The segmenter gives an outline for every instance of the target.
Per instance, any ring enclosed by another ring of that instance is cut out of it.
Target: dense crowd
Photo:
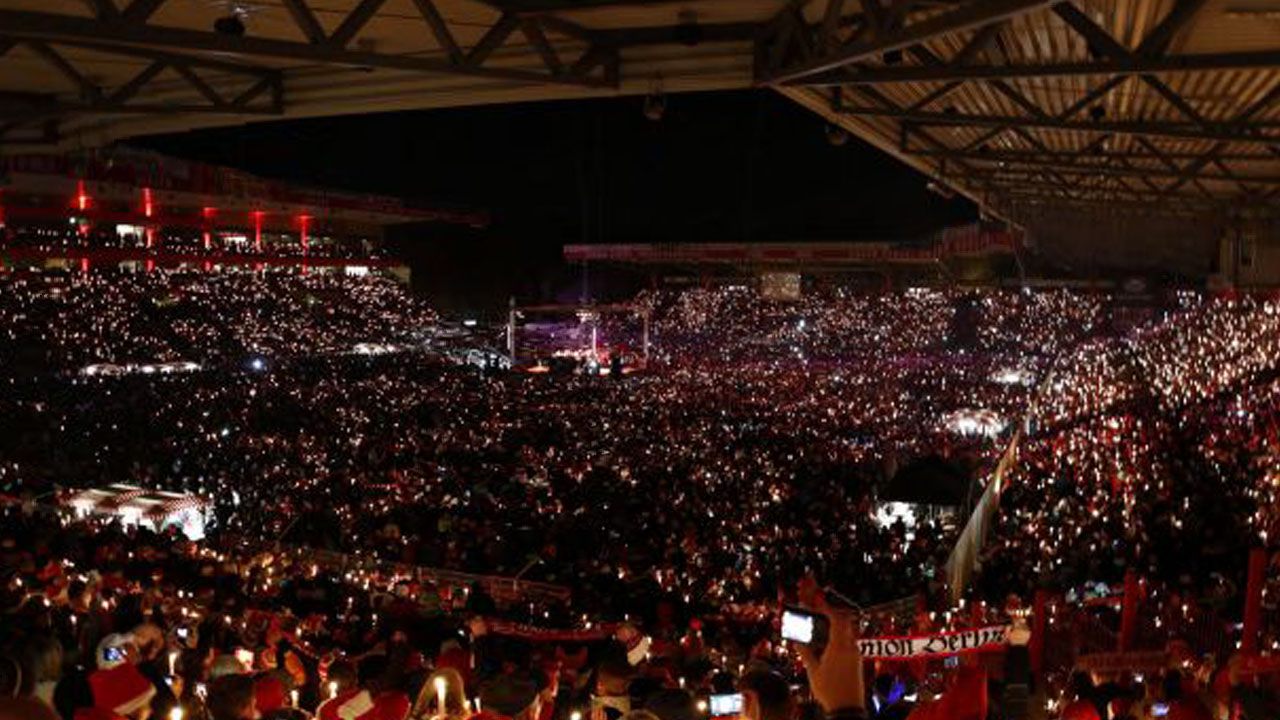
[[[239,255],[271,257],[349,258],[355,260],[381,257],[382,250],[376,242],[363,238],[332,235],[313,226],[309,228],[305,248],[298,227],[291,228],[288,232],[256,231],[252,228],[237,230],[202,231],[197,229],[158,228],[124,225],[83,225],[73,222],[59,225],[12,225],[0,228],[0,249],[7,248],[56,254],[69,250],[90,251],[113,250],[146,251],[152,254],[171,253],[216,257],[220,255]]]
[[[1152,621],[1185,599],[1220,599],[1226,619],[1237,612],[1247,549],[1276,535],[1276,482],[1280,477],[1280,307],[1270,301],[1180,295],[1127,332],[1110,323],[1111,298],[1103,294],[912,289],[884,294],[820,288],[796,301],[771,301],[744,287],[645,293],[635,304],[652,318],[653,361],[647,371],[611,377],[585,373],[540,375],[458,366],[431,348],[437,317],[388,279],[325,273],[0,275],[7,391],[0,399],[0,491],[28,506],[7,511],[8,606],[23,618],[14,650],[25,659],[51,632],[78,689],[53,704],[65,719],[97,701],[93,673],[111,671],[99,641],[113,634],[157,694],[145,703],[159,712],[216,705],[237,684],[313,710],[332,693],[365,709],[343,718],[438,714],[432,668],[445,683],[444,715],[481,711],[515,718],[535,705],[504,704],[503,694],[542,696],[554,717],[645,707],[661,720],[691,720],[712,688],[780,698],[782,714],[750,717],[789,720],[794,699],[823,701],[820,679],[798,697],[788,686],[804,677],[772,626],[777,603],[813,576],[848,605],[872,606],[914,594],[919,613],[881,618],[865,630],[889,635],[967,627],[978,616],[949,603],[945,564],[968,508],[1007,451],[1014,460],[968,601],[996,620],[1007,600],[1047,588],[1071,598],[1137,570],[1151,588]],[[57,501],[59,487],[116,483],[199,494],[214,503],[210,545],[204,548],[99,521],[58,522],[31,509]],[[1252,685],[1220,657],[1164,686],[1129,679],[1108,700],[1078,680],[1052,703],[1062,713],[1077,699],[1106,711],[1114,698],[1127,698],[1136,718],[1228,674],[1228,705]],[[569,588],[569,601],[497,602],[480,588],[421,587],[384,569],[394,563],[545,581]],[[924,457],[972,480],[946,511],[887,521],[880,512],[910,468]],[[942,665],[866,668],[874,682],[857,704],[878,717],[905,717],[914,699],[938,691]],[[276,544],[342,551],[385,568],[341,575],[279,554]],[[175,361],[196,362],[200,371],[175,375],[85,376],[86,365]],[[532,632],[503,639],[478,617],[572,630],[572,642]],[[625,649],[639,636],[654,644],[648,660],[627,662]],[[996,693],[1018,668],[987,666]],[[177,637],[186,617],[198,641]],[[351,352],[358,345],[396,349],[385,353]],[[237,648],[253,668],[233,667]]]
[[[377,275],[355,278],[333,273],[299,274],[295,271],[209,273],[158,270],[148,273],[97,271],[90,273],[5,273],[0,278],[0,359],[9,371],[75,372],[94,364],[149,363],[185,360],[212,367],[238,363],[255,354],[268,358],[350,352],[361,343],[411,342],[437,318],[429,308],[407,296],[397,282]]]

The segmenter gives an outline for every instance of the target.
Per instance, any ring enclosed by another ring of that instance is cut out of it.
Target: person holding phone
[[[867,719],[862,658],[858,644],[858,622],[851,611],[833,608],[826,600],[816,583],[810,581],[801,585],[800,594],[801,602],[813,610],[815,617],[825,619],[826,643],[820,653],[813,644],[795,643],[806,673],[813,696],[821,708],[827,720],[863,720]]]

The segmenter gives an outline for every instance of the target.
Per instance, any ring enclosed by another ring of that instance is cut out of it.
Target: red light
[[[300,242],[304,258],[307,254],[309,245],[308,242],[308,229],[309,223],[312,217],[308,215],[299,215],[300,233]]]
[[[254,222],[254,229],[255,233],[254,242],[254,246],[255,252],[261,252],[262,248],[262,242],[261,233],[262,229],[263,211],[252,211],[252,215]]]
[[[202,214],[203,218],[207,220],[212,220],[215,216],[218,210],[214,207],[207,207],[202,208]]]
[[[84,183],[82,180],[77,182],[77,191],[76,202],[77,208],[81,211],[87,210],[90,199],[86,193]]]
[[[143,188],[143,212],[145,217],[150,218],[154,215],[154,207],[151,188]]]
[[[145,237],[146,247],[150,249],[154,246],[155,240],[155,229],[150,227],[145,229]]]
[[[211,233],[205,230],[202,234],[203,247],[205,251],[210,250],[211,246]]]
[[[82,273],[88,273],[90,266],[90,262],[87,257],[83,257],[80,261],[80,269]]]

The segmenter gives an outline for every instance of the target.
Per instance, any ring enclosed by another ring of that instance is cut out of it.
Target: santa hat
[[[69,584],[65,577],[59,576],[48,581],[44,588],[45,597],[53,601],[65,601],[67,598],[67,593]]]
[[[254,685],[257,710],[265,714],[286,707],[286,691],[284,683],[273,674],[266,674],[256,680]]]
[[[93,707],[76,709],[74,715],[74,720],[123,720],[121,716],[109,710]]]
[[[627,659],[630,665],[636,665],[645,660],[650,650],[651,638],[642,634],[632,626],[628,624],[623,624],[614,632],[614,637],[625,646]]]
[[[407,698],[395,693],[388,693],[375,698],[366,690],[354,690],[340,695],[324,703],[319,707],[315,717],[319,720],[402,720],[408,715],[409,705]]]
[[[471,685],[472,659],[470,652],[463,648],[455,641],[449,640],[442,644],[441,649],[435,661],[435,666],[437,670],[448,668],[454,669],[462,678],[465,685]]]
[[[108,669],[97,670],[88,676],[95,707],[112,711],[120,715],[129,715],[148,704],[156,693],[154,686],[130,663],[124,663]]]

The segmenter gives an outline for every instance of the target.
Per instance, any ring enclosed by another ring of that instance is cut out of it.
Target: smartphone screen
[[[815,622],[814,616],[797,610],[789,609],[784,609],[781,627],[781,635],[782,639],[794,642],[806,644],[812,643],[814,638]]]
[[[253,668],[254,664],[254,653],[249,650],[241,648],[237,648],[234,653],[236,658],[247,668]]]
[[[1153,717],[1163,717],[1167,716],[1170,707],[1165,703],[1154,703],[1151,707],[1151,713]]]
[[[189,629],[185,627],[179,627],[176,631],[177,637],[183,640],[188,639],[189,635]]]
[[[734,693],[730,694],[714,694],[709,697],[709,709],[711,717],[723,717],[741,715],[743,704],[743,696],[739,693]]]
[[[103,649],[103,657],[106,662],[119,662],[124,660],[125,656],[124,652],[121,648],[108,646]]]

